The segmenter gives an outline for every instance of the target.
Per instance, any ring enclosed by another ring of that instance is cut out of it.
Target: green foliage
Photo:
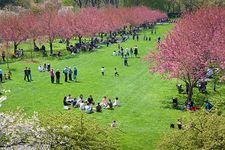
[[[195,112],[192,116],[187,122],[183,130],[175,131],[172,135],[168,135],[163,139],[158,148],[162,150],[167,149],[175,150],[176,149],[203,149],[205,150],[220,149],[222,150],[225,146],[225,119],[223,114],[221,114],[221,111],[217,110],[213,110],[210,112],[205,112],[203,111]]]
[[[28,9],[29,8],[31,7],[31,2],[32,4],[33,0],[17,0],[17,3],[18,5]]]
[[[112,135],[111,128],[104,128],[106,129],[101,128],[92,120],[85,118],[84,114],[81,112],[80,114],[70,113],[72,112],[68,112],[58,115],[54,115],[48,116],[43,119],[42,120],[42,125],[46,128],[52,142],[51,143],[51,147],[55,149],[82,149],[101,150],[105,149],[112,150],[116,149],[116,139],[111,137],[113,136]]]
[[[43,2],[43,0],[34,0],[34,3],[39,3]]]
[[[63,0],[63,5],[68,6],[73,6],[74,4],[74,0]]]

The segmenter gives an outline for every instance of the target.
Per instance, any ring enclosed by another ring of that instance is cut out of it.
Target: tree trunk
[[[91,0],[92,7],[95,7],[96,2],[93,0]]]
[[[50,55],[54,54],[53,53],[53,44],[52,40],[49,41],[50,47]]]
[[[10,70],[9,63],[9,45],[7,40],[6,47],[6,53],[7,51],[6,56],[6,60],[8,72]]]
[[[117,8],[119,7],[119,0],[115,0],[116,9]]]
[[[14,54],[16,54],[17,49],[18,45],[14,40]]]
[[[36,39],[33,39],[33,43],[34,49],[37,47],[36,43]]]
[[[82,36],[79,36],[79,44],[83,43],[82,42]]]
[[[78,5],[81,9],[82,7],[82,1],[80,0],[78,0]]]
[[[188,100],[192,100],[193,90],[193,85],[192,87],[189,83],[188,96]]]
[[[66,46],[69,46],[70,45],[70,41],[67,37],[66,42]]]

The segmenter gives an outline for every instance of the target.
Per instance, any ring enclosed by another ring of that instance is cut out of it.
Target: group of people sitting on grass
[[[84,99],[82,94],[77,98],[73,98],[69,93],[69,95],[64,97],[63,102],[64,106],[64,110],[69,110],[70,108],[71,107],[76,108],[80,108],[80,110],[84,111],[88,114],[90,114],[94,112],[94,111],[98,112],[102,112],[102,109],[108,109],[112,110],[114,107],[119,106],[120,106],[119,98],[117,97],[116,97],[114,102],[113,102],[105,96],[102,98],[101,102],[97,103],[97,104],[94,109],[94,107],[95,103],[91,94],[86,100]]]
[[[12,72],[10,71],[8,71],[7,75],[5,72],[4,75],[2,69],[0,69],[0,82],[3,82],[3,80],[11,80],[11,78]]]
[[[24,54],[24,50],[20,48],[17,50],[16,49],[15,56],[16,57],[22,57]]]
[[[69,51],[72,53],[70,54],[75,54],[80,52],[81,51],[93,51],[98,48],[100,48],[100,46],[96,44],[99,43],[98,39],[96,38],[94,39],[90,42],[85,41],[87,40],[83,41],[79,42],[80,43],[75,43],[75,45],[71,45],[66,47],[67,51]]]
[[[38,67],[38,71],[41,72],[49,71],[47,72],[49,72],[51,68],[50,64],[49,63],[47,64],[45,63],[42,67],[41,63]]]
[[[201,106],[196,106],[192,100],[187,99],[184,104],[185,105],[179,105],[178,103],[178,99],[176,98],[174,98],[172,99],[173,107],[174,108],[182,110],[188,110],[195,111],[201,108]],[[211,109],[212,109],[213,105],[207,100],[205,102],[205,110],[208,111]]]

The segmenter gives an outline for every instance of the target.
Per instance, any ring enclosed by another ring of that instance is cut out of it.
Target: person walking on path
[[[51,83],[54,83],[54,78],[55,74],[54,73],[54,69],[51,69],[50,72]]]
[[[59,84],[60,82],[60,73],[59,69],[57,69],[56,74],[56,83]]]
[[[63,71],[63,72],[65,76],[65,82],[69,81],[68,80],[68,67],[65,67]]]
[[[74,67],[73,75],[75,83],[76,81],[77,83],[77,74],[78,72],[76,67]]]

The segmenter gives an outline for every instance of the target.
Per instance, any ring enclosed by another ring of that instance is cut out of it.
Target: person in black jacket
[[[56,83],[59,84],[60,82],[60,72],[58,68],[55,74],[56,76]]]
[[[29,78],[29,72],[27,66],[24,70],[24,80],[27,80],[29,82],[30,81]]]

